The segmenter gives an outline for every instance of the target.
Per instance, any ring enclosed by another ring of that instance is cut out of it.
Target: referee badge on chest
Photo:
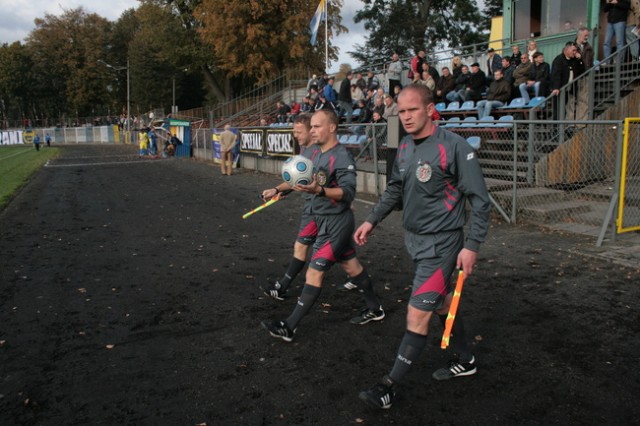
[[[325,186],[327,182],[327,176],[325,172],[323,171],[321,171],[316,174],[316,179],[317,183],[321,186]]]
[[[419,162],[416,171],[416,177],[418,181],[423,183],[427,182],[431,179],[432,175],[432,169],[429,163],[425,163]]]

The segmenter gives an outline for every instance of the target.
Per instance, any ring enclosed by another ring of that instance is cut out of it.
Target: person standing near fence
[[[41,141],[40,136],[36,133],[33,140],[34,145],[37,151],[41,150],[40,149],[40,145]]]
[[[396,86],[401,86],[402,63],[399,59],[399,55],[397,53],[393,53],[392,57],[392,61],[389,65],[387,74],[389,85],[388,93],[393,94]]]
[[[49,133],[46,133],[45,138],[45,140],[47,147],[50,147],[51,139],[51,135],[50,137]]]
[[[408,135],[402,139],[385,192],[366,220],[355,232],[354,239],[358,245],[364,245],[374,228],[399,205],[403,205],[403,226],[405,230],[405,244],[416,266],[411,294],[408,305],[406,328],[391,370],[379,383],[360,393],[359,397],[370,407],[386,409],[390,408],[395,397],[395,388],[408,373],[427,345],[427,337],[430,319],[435,311],[444,325],[452,299],[452,289],[450,281],[454,268],[462,269],[467,276],[472,274],[480,246],[485,240],[489,225],[490,202],[481,168],[474,151],[464,138],[435,125],[431,118],[435,110],[432,91],[422,85],[410,85],[401,92],[398,101],[400,120]],[[452,332],[451,348],[457,356],[448,366],[435,371],[432,376],[436,381],[471,375],[476,372],[475,358],[467,342],[461,314],[457,313]],[[470,207],[468,234],[465,239],[464,228],[467,216],[465,209],[468,200]]]
[[[222,175],[232,176],[233,160],[233,149],[235,146],[237,138],[237,135],[231,131],[231,127],[228,123],[224,128],[224,131],[220,135],[220,149],[221,171]]]
[[[635,61],[638,60],[640,51],[640,0],[631,0],[630,5],[630,9],[627,21],[625,34],[626,38],[626,43],[630,45],[630,49],[631,59]]]
[[[609,57],[612,53],[611,43],[615,36],[616,41],[616,51],[619,55],[624,48],[625,42],[625,33],[627,17],[630,7],[630,0],[606,0],[604,7],[604,11],[607,16],[607,24],[603,48],[605,58]],[[610,62],[615,63],[615,59]],[[622,61],[624,58],[620,58]]]

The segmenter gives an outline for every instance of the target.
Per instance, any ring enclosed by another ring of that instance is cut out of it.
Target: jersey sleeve
[[[470,208],[470,214],[468,231],[465,240],[464,247],[470,250],[478,252],[480,244],[484,242],[488,231],[488,225],[490,206],[489,196],[487,191],[485,182],[479,162],[477,158],[477,153],[466,142],[458,143],[456,149],[456,158],[458,182],[458,188],[465,196],[469,202]]]

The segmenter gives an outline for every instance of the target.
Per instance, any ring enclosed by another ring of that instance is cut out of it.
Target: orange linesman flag
[[[460,299],[464,281],[465,277],[464,273],[461,269],[459,272],[457,281],[447,318],[445,322],[445,328],[442,339],[441,344],[441,349],[445,349],[449,346],[449,341]]]

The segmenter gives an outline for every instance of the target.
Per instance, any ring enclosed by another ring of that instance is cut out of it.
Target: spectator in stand
[[[511,46],[512,52],[510,59],[511,65],[512,63],[514,67],[516,67],[521,64],[521,59],[522,53],[521,53],[519,45],[516,44]]]
[[[374,103],[377,98],[382,98],[385,94],[384,89],[380,87],[375,91],[374,98]]]
[[[360,113],[358,116],[357,122],[360,123],[368,123],[371,121],[372,117],[372,112],[371,108],[368,107],[366,102],[364,100],[361,100],[357,101],[357,108],[360,109]]]
[[[318,89],[318,93],[321,93],[324,89],[327,84],[328,84],[329,78],[328,74],[325,71],[322,76],[318,78],[318,85],[317,83]]]
[[[303,97],[303,102],[300,109],[300,113],[303,114],[308,114],[313,112],[314,110],[314,104],[310,97],[308,96]]]
[[[585,27],[581,27],[577,32],[575,41],[578,47],[578,51],[576,57],[582,60],[585,70],[590,69],[594,64],[594,50],[588,41],[589,35],[589,29]]]
[[[378,77],[376,76],[372,70],[369,70],[367,76],[367,89],[372,89],[376,90],[378,89],[380,85]]]
[[[356,79],[355,83],[357,87],[361,90],[363,94],[365,94],[367,90],[367,83],[363,76],[361,72],[360,72],[356,74]]]
[[[317,90],[317,75],[313,74],[311,78],[309,79],[306,87],[307,93],[308,94],[309,94],[312,86],[315,86]]]
[[[397,53],[393,53],[391,62],[388,67],[387,77],[389,82],[389,92],[394,94],[394,88],[401,85],[402,64],[399,59],[399,55]]]
[[[285,123],[287,120],[288,114],[290,114],[291,110],[291,108],[283,102],[279,100],[276,104],[276,121],[279,123]]]
[[[379,150],[387,141],[387,130],[386,121],[378,112],[374,112],[371,123],[374,125],[367,126],[367,139],[360,143],[365,145],[361,147],[361,156],[364,152],[364,161],[369,161],[373,159],[373,150]]]
[[[562,53],[555,58],[551,66],[551,95],[556,96],[560,94],[560,89],[572,81],[584,72],[584,66],[581,60],[576,57],[578,50],[576,42],[567,42]],[[576,111],[574,106],[575,102],[575,89],[573,85],[568,87],[566,98],[566,120],[576,120]],[[557,112],[559,108],[554,108],[554,113],[558,119]]]
[[[422,64],[425,60],[426,54],[424,51],[419,51],[412,59],[410,65],[410,69],[408,75],[408,79],[414,80],[417,75],[421,75]]]
[[[337,105],[337,93],[333,87],[335,80],[334,75],[328,78],[327,83],[324,88],[322,92],[326,101],[332,105],[332,108],[335,112]]]
[[[362,90],[354,83],[352,82],[350,87],[351,93],[351,97],[355,104],[358,100],[364,99],[364,94]]]
[[[372,113],[376,113],[377,111],[382,117],[384,114],[385,110],[385,106],[383,101],[383,97],[376,97],[374,101],[374,105],[372,109]]]
[[[462,72],[463,63],[462,62],[461,58],[458,56],[454,56],[452,59],[451,72],[456,79],[459,77]]]
[[[461,97],[464,93],[471,75],[469,69],[466,65],[462,65],[460,74],[456,80],[456,85],[455,89],[447,94],[446,97],[449,102],[459,102],[465,100]]]
[[[319,92],[315,86],[312,86],[310,90],[309,97],[314,104],[316,100],[317,100]]]
[[[435,93],[436,102],[446,102],[446,95],[450,92],[455,89],[455,79],[451,73],[448,67],[443,67],[441,76],[438,80],[436,84],[436,88]]]
[[[515,66],[511,61],[509,57],[503,57],[501,62],[502,62],[503,79],[511,84],[513,83],[513,72],[515,68]]]
[[[350,124],[352,120],[353,110],[353,102],[351,89],[351,85],[352,71],[349,70],[346,74],[346,76],[341,82],[338,94],[338,100],[340,107],[341,111],[345,114],[346,118],[346,123]]]
[[[482,95],[486,88],[486,76],[480,68],[479,63],[476,62],[471,65],[471,75],[469,79],[468,83],[463,96],[463,101],[471,100],[476,101],[482,99]]]
[[[517,97],[519,93],[513,85],[514,80],[513,77],[513,73],[516,67],[511,61],[509,57],[503,57],[502,62],[503,80],[507,81],[510,85],[512,90],[511,91],[511,95],[510,99]]]
[[[301,110],[301,106],[295,99],[291,104],[289,113],[287,115],[287,122],[292,123],[296,120],[295,119],[300,112]]]
[[[594,63],[594,52],[593,47],[588,43],[589,32],[588,28],[583,27],[578,30],[576,37],[576,44],[578,48],[578,52],[576,54],[576,58],[581,60],[585,71],[593,67]],[[576,113],[575,115],[577,120],[589,120],[588,99],[588,86],[586,81],[583,80],[578,82],[578,93],[577,98]],[[635,0],[639,2],[640,0]]]
[[[637,61],[640,53],[640,0],[630,0],[630,8],[627,21],[625,35],[627,44],[634,42],[634,43],[630,45],[631,60]],[[583,63],[584,61],[584,54],[583,56]],[[585,68],[587,65],[585,61]]]
[[[319,93],[314,105],[313,111],[319,111],[319,110],[327,108],[335,111],[335,107],[329,102],[328,102],[324,96],[324,93]]]
[[[394,89],[393,98],[395,103],[396,101],[397,103],[397,98],[399,95],[402,89],[401,87],[397,86]]]
[[[435,83],[439,78],[439,74],[438,71],[434,68],[430,66],[428,62],[424,61],[422,65],[422,71],[421,76],[423,80],[425,78],[423,77],[424,73],[426,70],[433,79]]]
[[[517,92],[521,84],[525,83],[529,80],[532,73],[533,67],[533,63],[529,61],[529,57],[528,54],[521,54],[521,63],[514,70],[512,75],[513,77],[513,86]]]
[[[373,108],[377,90],[372,89],[368,89],[365,98],[366,103],[368,108],[372,110]]]
[[[385,106],[383,116],[384,120],[387,121],[390,116],[397,116],[398,114],[398,107],[396,103],[394,102],[393,97],[387,94],[386,93],[383,97],[383,101]]]
[[[420,84],[427,86],[430,90],[434,90],[436,86],[436,82],[433,78],[429,73],[428,71],[423,71],[420,79],[415,79],[413,83]]]
[[[535,97],[540,96],[547,96],[548,92],[550,76],[550,67],[548,63],[544,62],[544,55],[540,52],[536,52],[534,55],[534,63],[529,78],[526,82],[519,85],[519,89],[521,96],[527,104],[530,100],[530,93],[533,93]]]
[[[487,85],[493,80],[493,72],[497,69],[502,69],[502,59],[500,55],[496,54],[494,48],[489,48],[487,51]]]
[[[528,49],[527,53],[529,60],[530,63],[533,63],[533,54],[537,52],[538,50],[537,46],[537,42],[534,40],[530,40],[528,43]]]
[[[614,36],[616,40],[616,52],[622,52],[625,44],[625,33],[627,18],[630,7],[630,0],[606,0],[604,7],[604,11],[607,16],[607,24],[603,47],[604,57],[606,58],[611,55],[612,51],[611,46]]]
[[[489,86],[487,94],[486,100],[481,100],[477,102],[478,118],[481,118],[490,116],[492,108],[497,108],[503,106],[508,103],[511,97],[512,88],[510,84],[503,79],[503,70],[498,68],[494,70],[494,79]]]

